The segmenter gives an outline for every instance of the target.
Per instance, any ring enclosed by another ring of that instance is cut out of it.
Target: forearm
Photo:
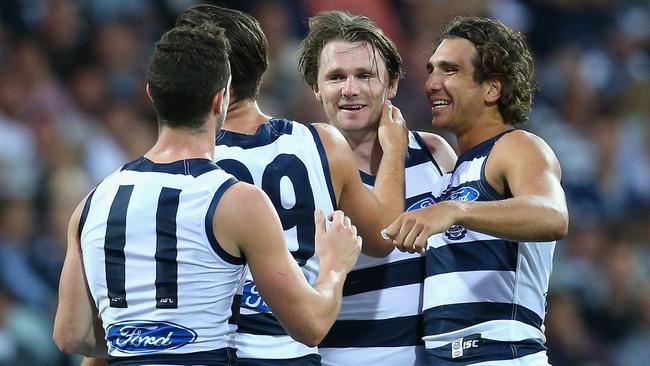
[[[341,273],[325,269],[321,271],[318,278],[311,291],[305,291],[309,294],[293,300],[292,312],[284,315],[277,313],[276,314],[288,333],[296,340],[309,346],[317,346],[327,333],[336,319],[340,308],[343,284],[345,280],[345,275]]]
[[[468,229],[515,241],[550,241],[560,239],[566,236],[568,225],[568,214],[565,206],[555,205],[549,200],[540,196],[522,196],[498,201],[480,202],[447,201],[453,203],[456,207],[455,223]]]
[[[377,174],[373,191],[378,200],[382,206],[383,220],[385,221],[382,226],[388,225],[391,222],[404,211],[405,183],[404,177],[405,165],[404,152],[400,150],[396,150],[391,152],[385,152],[382,158]]]

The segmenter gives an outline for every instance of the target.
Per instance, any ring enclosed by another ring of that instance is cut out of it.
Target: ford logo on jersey
[[[476,189],[469,187],[463,187],[459,189],[451,192],[449,196],[449,200],[458,201],[475,201],[479,197],[479,193]]]
[[[417,209],[424,208],[430,206],[435,203],[432,197],[427,197],[425,198],[420,200],[414,203],[407,208],[406,211],[411,211]]]
[[[197,333],[190,329],[174,323],[161,321],[133,320],[115,323],[109,326],[107,330],[107,339],[112,346],[126,353],[145,353],[178,348],[195,341],[197,337]]]

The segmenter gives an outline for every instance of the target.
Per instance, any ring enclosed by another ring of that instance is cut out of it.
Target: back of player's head
[[[231,45],[230,62],[232,70],[232,77],[231,86],[233,94],[235,100],[256,99],[260,88],[262,76],[268,65],[268,43],[259,23],[256,19],[249,15],[240,11],[221,7],[213,5],[201,4],[189,8],[179,15],[176,20],[176,25],[195,27],[207,22],[224,29],[226,37]]]
[[[467,16],[463,17],[457,17],[445,25],[442,29],[438,44],[447,38],[463,38],[471,41],[477,52],[473,62],[475,68],[474,80],[479,83],[488,80],[499,80],[502,84],[500,98],[498,104],[499,110],[505,122],[514,125],[527,121],[532,101],[532,96],[535,86],[533,78],[533,60],[524,39],[521,33],[508,27],[499,20],[485,17]]]
[[[403,76],[404,72],[402,60],[396,46],[372,20],[365,16],[356,15],[343,11],[324,11],[309,19],[309,33],[302,42],[299,58],[299,68],[307,84],[313,87],[317,85],[319,62],[322,50],[327,43],[334,41],[342,41],[355,43],[360,42],[366,42],[371,45],[373,49],[377,51],[385,63],[389,77],[389,81],[394,81]]]
[[[228,58],[230,48],[223,29],[207,24],[199,27],[176,27],[166,32],[156,44],[148,64],[147,81],[159,124],[171,127],[184,127],[198,129],[204,124],[208,114],[211,110],[214,96],[222,89],[226,87],[230,76],[230,68]]]

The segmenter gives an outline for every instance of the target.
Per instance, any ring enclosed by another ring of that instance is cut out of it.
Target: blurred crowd
[[[264,78],[260,100],[264,111],[306,122],[326,121],[319,105],[298,74],[296,59],[299,42],[306,32],[305,18],[323,9],[344,9],[372,17],[398,45],[408,74],[400,83],[395,105],[400,107],[411,129],[439,132],[454,145],[453,138],[432,128],[430,110],[423,93],[427,59],[440,26],[456,14],[491,15],[524,32],[534,53],[539,88],[529,122],[522,127],[544,137],[560,159],[571,218],[569,236],[557,244],[549,294],[546,330],[549,359],[555,365],[642,365],[650,358],[650,2],[646,0],[318,0],[218,1],[216,2],[251,13],[260,21],[270,43],[270,67]],[[61,354],[50,339],[59,276],[65,252],[68,219],[78,202],[98,181],[128,161],[144,153],[156,137],[156,122],[151,105],[145,93],[144,68],[154,41],[173,24],[175,16],[197,0],[1,0],[0,5],[0,365],[76,365],[80,358]]]

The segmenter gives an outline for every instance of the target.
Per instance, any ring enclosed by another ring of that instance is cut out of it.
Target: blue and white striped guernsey
[[[217,242],[212,226],[215,209],[222,195],[237,180],[206,159],[188,159],[159,165],[141,156],[104,179],[87,199],[80,219],[79,233],[86,277],[105,329],[110,365],[172,364],[177,365],[230,365],[234,356],[227,348],[231,331],[228,325],[233,297],[244,276],[244,260],[230,255]]]
[[[344,286],[341,310],[336,323],[319,347],[323,365],[329,366],[358,365],[424,365],[424,355],[421,306],[424,271],[424,256],[406,253],[394,250],[387,258],[375,258],[361,255],[352,271],[348,276]],[[408,154],[405,164],[406,211],[428,206],[433,203],[431,188],[440,178],[442,174],[426,145],[416,132],[410,132]],[[365,184],[372,189],[376,178],[362,172],[362,178]]]
[[[423,305],[424,318],[425,344],[431,365],[547,365],[546,349],[543,344],[543,335],[540,328],[546,313],[546,298],[555,242],[514,242],[472,231],[455,224],[448,231],[430,237],[427,244],[426,259],[426,274]],[[488,184],[484,173],[486,161],[495,143],[504,134],[500,134],[463,153],[459,158],[453,172],[445,174],[433,191],[436,202],[448,200],[479,201],[493,201],[505,199]]]
[[[223,130],[218,134],[216,150],[217,164],[240,180],[254,184],[265,191],[275,206],[283,226],[286,244],[310,284],[314,284],[319,272],[314,243],[315,226],[313,218],[314,209],[319,208],[327,215],[335,209],[336,201],[327,159],[319,135],[313,126],[309,126],[283,119],[272,119],[259,127],[254,136]],[[266,364],[284,364],[284,360],[306,357],[300,360],[301,364],[309,362],[320,363],[317,347],[308,347],[294,340],[287,334],[259,294],[251,277],[248,277],[244,286],[237,332],[233,340],[240,362],[257,363],[253,360],[265,359]]]

